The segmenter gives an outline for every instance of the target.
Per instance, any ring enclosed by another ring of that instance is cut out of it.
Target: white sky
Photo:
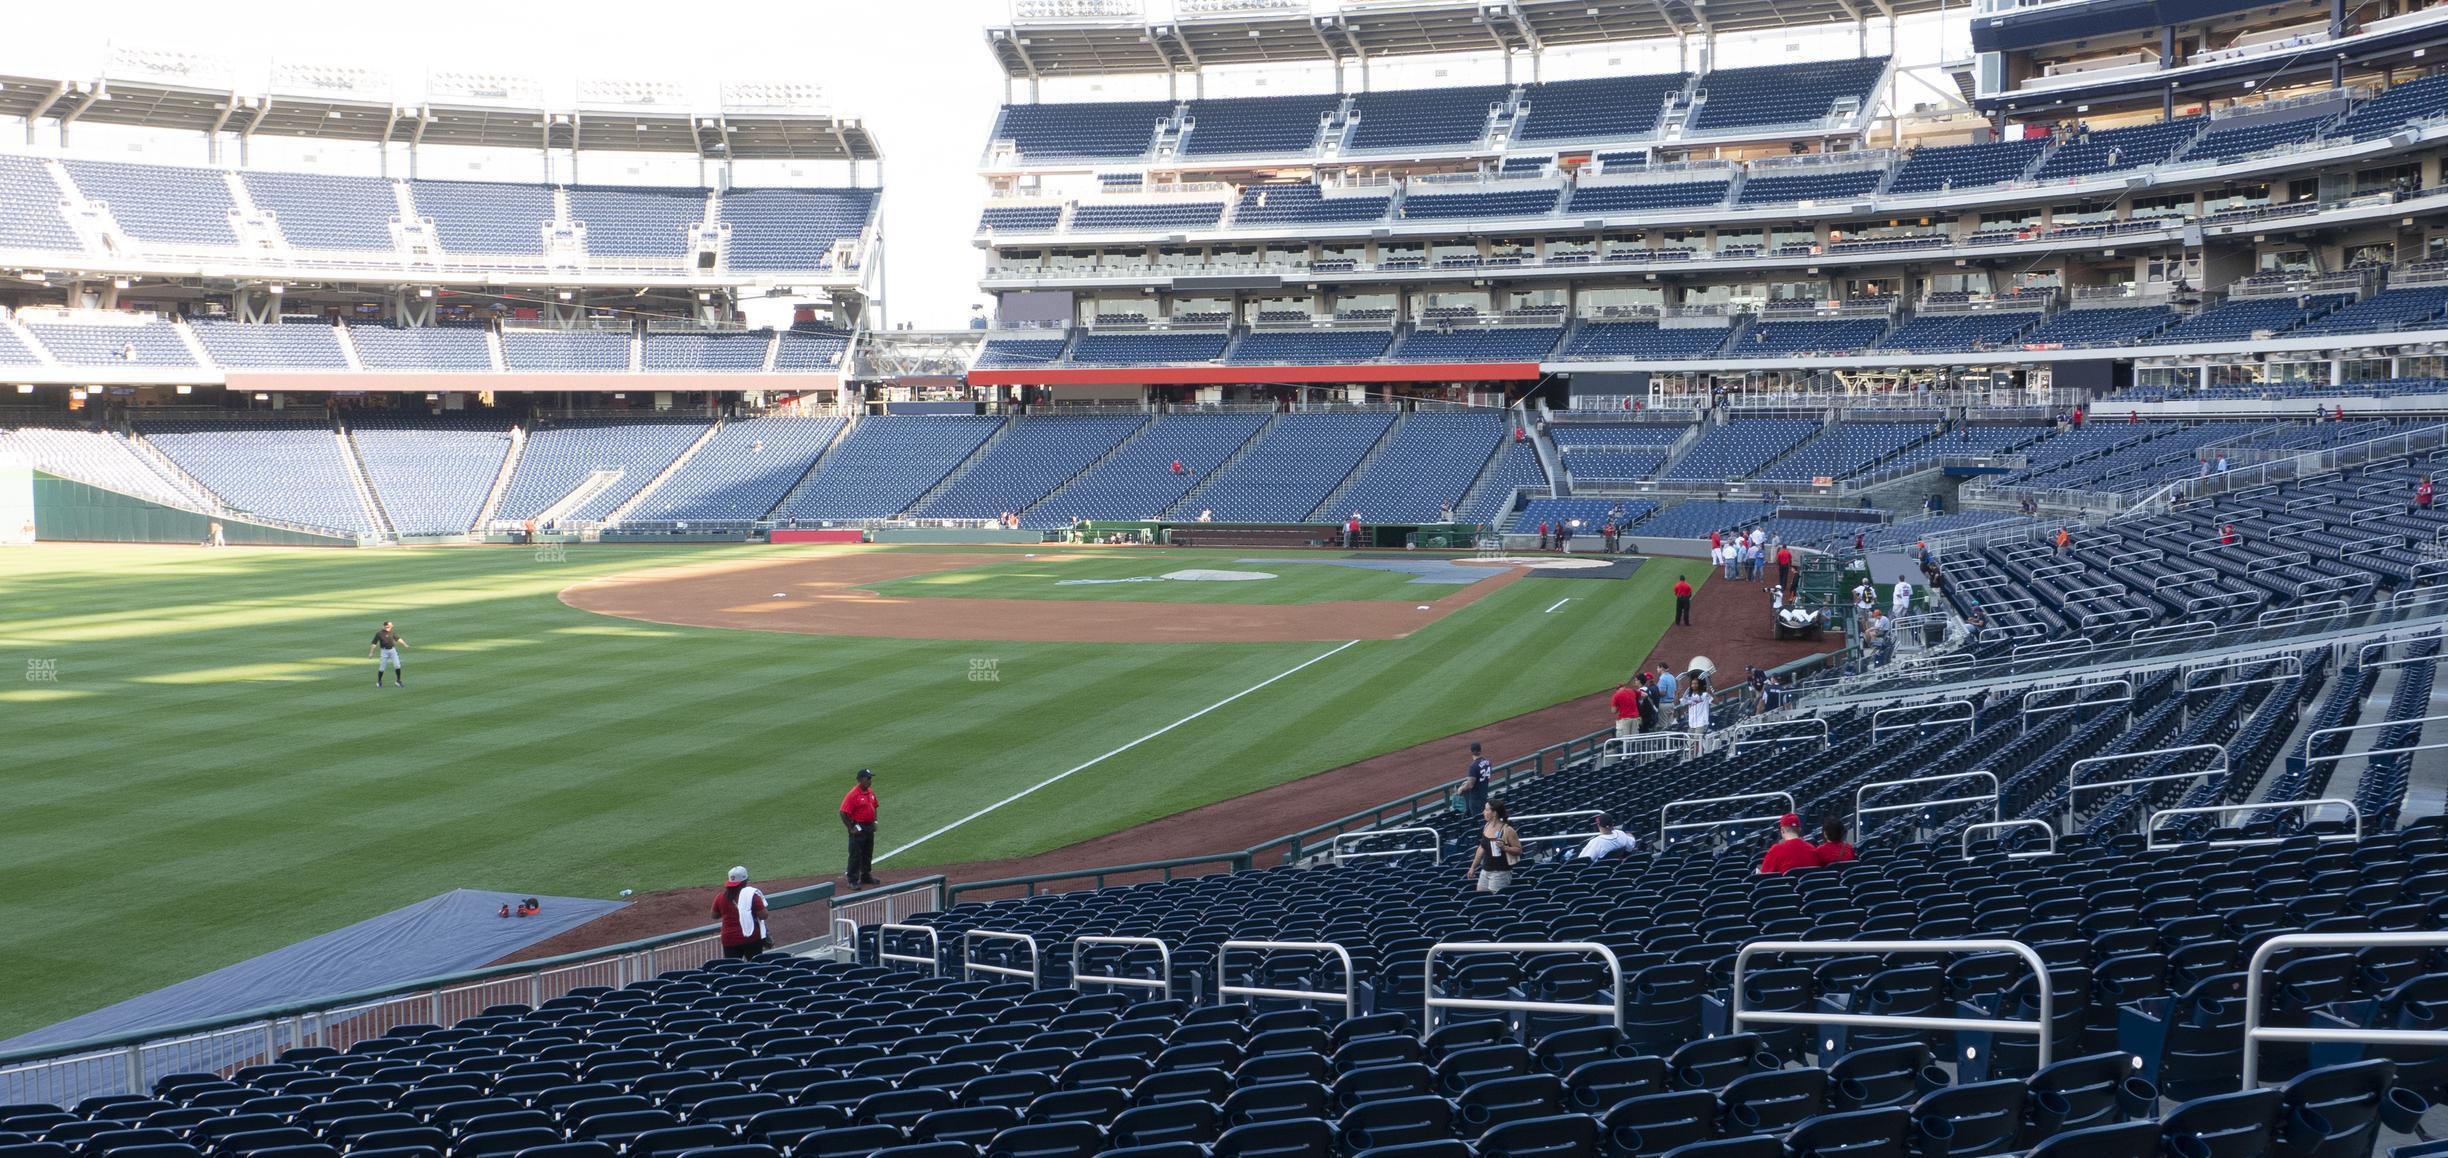
[[[984,256],[970,241],[985,189],[975,170],[1004,89],[981,30],[1009,20],[1008,0],[820,0],[697,9],[660,0],[599,0],[579,6],[519,5],[427,10],[312,4],[261,14],[167,0],[113,0],[105,5],[9,3],[0,67],[41,76],[98,77],[111,43],[212,54],[237,66],[240,90],[259,90],[273,59],[370,68],[397,75],[396,101],[416,104],[426,71],[498,72],[539,79],[555,105],[567,104],[579,75],[678,82],[710,98],[720,82],[786,80],[821,84],[836,115],[863,119],[884,148],[887,309],[894,325],[957,329],[986,297],[976,289]],[[1672,46],[1613,46],[1547,61],[1546,77],[1672,70]],[[201,164],[201,139],[138,141],[105,126],[85,126],[73,142],[81,152],[125,150],[130,159]],[[260,143],[256,165],[374,172],[372,148]],[[1855,43],[1848,27],[1833,35],[1777,37],[1774,43],[1727,47],[1723,64],[1851,55]],[[1495,62],[1437,60],[1377,69],[1371,87],[1394,88],[1497,79]],[[1333,82],[1321,69],[1304,76],[1218,76],[1209,80],[1208,95],[1324,90]],[[1961,8],[1940,29],[1907,27],[1902,56],[1926,60],[1964,38]],[[1048,87],[1048,100],[1163,95],[1161,79]],[[583,175],[594,182],[691,180],[687,173],[654,173],[616,160],[598,163]],[[485,157],[484,176],[536,180],[533,158]],[[466,160],[444,161],[428,150],[425,176],[470,175]],[[1872,52],[1885,51],[1885,33],[1872,33]],[[829,176],[811,165],[808,180]]]

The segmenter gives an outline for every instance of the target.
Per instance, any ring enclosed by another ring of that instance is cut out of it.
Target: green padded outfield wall
[[[33,505],[38,541],[67,541],[201,544],[205,539],[210,519],[204,514],[173,508],[37,470],[33,474]],[[224,539],[230,545],[309,546],[357,546],[355,540],[250,523],[235,517],[223,517]]]
[[[28,545],[35,541],[31,467],[21,458],[10,455],[0,455],[0,545]]]

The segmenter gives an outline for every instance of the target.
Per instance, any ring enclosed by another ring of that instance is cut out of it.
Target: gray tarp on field
[[[262,1008],[369,990],[480,967],[535,943],[625,907],[623,902],[543,896],[541,914],[526,919],[498,917],[502,904],[516,905],[526,894],[461,889],[423,901],[0,1043],[4,1050],[127,1034]],[[19,1083],[0,1077],[0,1101],[26,1102],[9,1091]]]

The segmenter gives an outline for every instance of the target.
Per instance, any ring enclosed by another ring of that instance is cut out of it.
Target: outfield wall
[[[37,470],[33,476],[33,506],[37,540],[46,541],[200,544],[206,539],[212,517],[196,512],[173,508]],[[316,534],[250,522],[235,516],[221,517],[226,543],[236,545],[355,547],[358,542],[348,537]]]

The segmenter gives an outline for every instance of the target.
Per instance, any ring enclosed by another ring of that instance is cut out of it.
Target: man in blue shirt
[[[1674,675],[1662,664],[1658,670],[1656,684],[1658,701],[1663,704],[1677,703],[1677,681]]]

